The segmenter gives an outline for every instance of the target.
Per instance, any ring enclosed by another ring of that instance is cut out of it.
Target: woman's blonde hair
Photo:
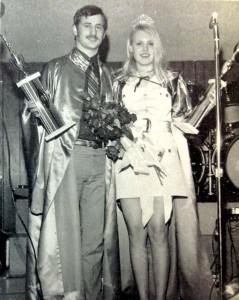
[[[164,53],[160,37],[154,25],[143,25],[139,24],[141,25],[134,26],[131,31],[127,42],[127,54],[128,58],[125,63],[122,69],[122,75],[127,78],[128,77],[133,75],[137,72],[135,59],[133,54],[130,50],[131,47],[133,42],[133,38],[136,32],[141,31],[142,31],[146,32],[150,34],[154,42],[154,52],[155,54],[154,59],[154,63],[153,61],[155,72],[157,77],[160,82],[168,83],[168,76],[167,63],[165,59]]]

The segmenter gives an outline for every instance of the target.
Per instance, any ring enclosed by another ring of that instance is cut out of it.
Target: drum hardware
[[[238,122],[239,122],[239,103],[237,104],[231,104],[224,107],[224,122],[227,124],[232,124]]]
[[[224,141],[222,145],[223,163],[223,170],[224,168],[226,174],[225,178],[224,183],[227,189],[227,194],[235,194],[236,192],[235,188],[239,190],[239,136],[228,136]],[[215,174],[216,162],[215,163],[216,151],[218,149],[214,149],[214,151],[212,155],[212,170],[213,174]]]
[[[223,88],[223,95],[225,100],[224,107],[224,122],[227,124],[232,124],[238,122],[239,122],[239,108],[238,89],[238,85],[237,83],[238,79],[239,67],[235,71],[233,67],[238,64],[239,44],[238,42],[234,49],[234,52],[230,60],[226,61],[223,66],[221,72],[221,77],[225,85]],[[231,78],[232,76],[233,80],[229,80],[231,79],[226,75],[230,75],[230,73],[232,73]]]
[[[192,172],[193,174],[196,190],[196,194],[200,197],[211,197],[216,195],[216,171],[217,165],[216,160],[217,150],[215,140],[215,129],[210,129],[208,132],[208,138],[202,142],[202,145],[196,145],[189,142],[189,147],[191,159]],[[223,136],[222,149],[222,168],[225,176],[222,181],[223,191],[222,189],[224,200],[228,198],[230,202],[232,198],[239,196],[239,128],[238,132],[234,131],[227,135]]]
[[[233,138],[234,138],[239,135],[239,127],[236,127],[235,124],[232,124],[230,123],[226,125],[224,132],[224,141],[227,140],[227,141]]]
[[[236,188],[239,188],[239,164],[239,137],[235,137],[237,138],[233,139],[229,146],[229,148],[227,152],[225,167],[227,175]]]
[[[189,149],[190,153],[191,161],[192,172],[195,185],[196,193],[197,197],[203,201],[205,201],[205,198],[215,196],[215,172],[213,172],[213,163],[212,156],[214,152],[214,148],[213,147],[214,143],[213,138],[214,140],[214,134],[213,129],[210,129],[208,135],[208,140],[200,143],[202,144],[196,144],[192,141],[189,145]],[[207,201],[214,201],[214,199],[207,199]]]
[[[237,221],[238,223],[239,219],[239,208],[237,207],[230,207],[232,208],[227,208],[226,211],[226,216],[228,221],[233,221],[231,222]],[[231,232],[232,233],[233,233],[239,230],[239,226],[238,225],[234,226],[236,227],[230,228]]]
[[[233,124],[232,123],[228,123],[225,128],[225,132],[228,134],[230,134],[233,130]]]
[[[202,181],[204,177],[205,173],[206,165],[206,161],[204,153],[201,147],[193,144],[191,144],[189,145],[190,149],[191,163],[193,176],[194,178],[195,185],[198,186]]]
[[[227,86],[224,87],[226,101],[228,103],[232,102],[231,101],[229,95]]]
[[[205,177],[206,165],[206,161],[203,149],[199,146],[192,143],[189,143],[189,150],[191,159],[191,163],[192,173],[195,185],[196,195],[199,196],[200,196],[203,180]]]
[[[228,90],[227,84],[224,88],[225,101],[224,106],[224,123],[227,124],[231,124],[239,122],[239,103],[235,102],[238,99],[231,100]]]
[[[239,164],[238,160],[239,152],[239,101],[237,102],[235,97],[231,99],[228,92],[227,82],[220,86],[220,87],[224,93],[225,100],[223,110],[223,132],[223,137],[221,134],[221,110],[217,108],[216,117],[220,119],[218,120],[215,129],[210,129],[207,140],[203,142],[203,145],[199,147],[198,152],[203,151],[200,155],[201,162],[199,163],[197,157],[196,163],[192,153],[192,167],[197,190],[200,190],[204,197],[207,196],[216,196],[219,188],[221,194],[221,186],[218,188],[218,182],[222,180],[223,192],[223,196],[224,202],[227,197],[231,197],[235,199],[239,194],[239,170]],[[217,166],[217,150],[219,148],[220,154],[219,169]],[[199,115],[199,124],[204,114],[203,109],[200,108]],[[222,69],[220,79],[226,72],[224,67]],[[239,52],[239,47],[233,55],[232,60],[233,61],[236,52],[237,56]],[[220,97],[221,93],[217,92],[216,97]],[[216,67],[216,76],[218,73],[218,64]],[[196,173],[195,167],[200,168]],[[227,63],[228,71],[230,67]],[[197,115],[197,111],[193,117],[193,118]],[[228,198],[230,202],[232,198]],[[215,41],[216,44],[219,41]],[[202,102],[201,107],[203,108]]]

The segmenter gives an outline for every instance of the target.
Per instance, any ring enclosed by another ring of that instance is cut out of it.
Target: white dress
[[[140,79],[136,78],[130,78],[124,87],[122,93],[122,98],[125,105],[129,112],[137,114],[137,120],[134,124],[133,131],[134,135],[140,138],[146,136],[153,143],[154,149],[163,154],[161,161],[162,166],[166,172],[166,177],[163,178],[161,183],[154,167],[148,167],[149,174],[136,174],[131,166],[121,170],[121,160],[117,161],[115,165],[116,179],[116,200],[126,198],[139,198],[142,211],[142,221],[144,226],[146,225],[153,214],[153,205],[155,197],[163,197],[164,201],[164,207],[165,223],[170,219],[172,208],[172,196],[187,196],[186,185],[186,181],[176,146],[171,129],[172,123],[172,100],[167,88],[155,83],[158,82],[156,77],[152,77],[150,81],[142,80],[139,86],[135,88]],[[148,132],[145,132],[148,126]]]

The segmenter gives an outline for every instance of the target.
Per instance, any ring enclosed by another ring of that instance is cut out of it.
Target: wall
[[[220,35],[220,45],[223,52],[223,58],[227,59],[231,57],[233,48],[238,41],[239,15],[239,1],[177,0],[93,0],[90,2],[87,0],[2,0],[5,6],[5,13],[2,19],[1,29],[2,33],[6,35],[15,51],[24,55],[26,61],[31,62],[43,62],[64,54],[68,52],[73,46],[72,23],[72,18],[76,10],[83,5],[91,3],[102,7],[108,17],[109,25],[108,33],[110,42],[110,49],[108,57],[108,61],[121,61],[125,60],[126,54],[125,50],[126,41],[132,20],[142,13],[150,15],[155,21],[160,32],[167,56],[169,61],[198,60],[214,60],[214,51],[213,32],[208,27],[212,12],[216,11],[218,14],[218,19]],[[9,53],[4,52],[2,55],[2,60],[7,61]]]

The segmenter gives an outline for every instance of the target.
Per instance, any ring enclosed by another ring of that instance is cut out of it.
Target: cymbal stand
[[[224,300],[223,293],[223,254],[222,239],[223,233],[222,235],[223,230],[222,221],[222,209],[221,186],[221,179],[223,175],[221,164],[221,143],[222,139],[221,134],[221,123],[222,125],[221,116],[221,110],[220,95],[221,97],[220,88],[220,84],[219,61],[219,34],[217,18],[218,14],[214,12],[212,15],[211,20],[209,26],[210,29],[213,29],[214,43],[215,70],[215,85],[216,107],[216,164],[215,168],[216,186],[217,205],[218,223],[218,236],[219,236],[218,240],[219,246],[218,244],[219,254],[219,286],[220,300]]]

